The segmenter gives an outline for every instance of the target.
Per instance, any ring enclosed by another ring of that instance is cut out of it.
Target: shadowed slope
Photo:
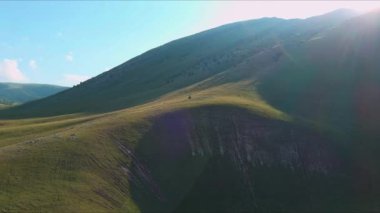
[[[275,106],[293,115],[304,117],[323,123],[339,126],[348,131],[355,129],[355,125],[357,113],[361,113],[360,117],[369,124],[373,121],[379,121],[377,110],[380,103],[379,95],[377,94],[380,76],[380,63],[375,56],[380,54],[380,33],[380,12],[373,12],[353,19],[331,30],[316,35],[298,47],[291,45],[284,45],[284,49],[292,60],[286,61],[261,79],[261,83],[258,88],[265,99]]]
[[[210,106],[177,111],[161,115],[154,119],[153,125],[140,141],[135,151],[132,167],[129,174],[133,175],[130,179],[134,198],[144,211],[170,211],[187,212],[202,211],[206,212],[257,211],[295,211],[326,210],[333,211],[353,208],[357,203],[343,207],[342,203],[349,203],[354,196],[350,179],[344,176],[352,172],[346,170],[347,162],[342,147],[333,147],[338,144],[322,134],[301,126],[278,120],[269,119],[252,114],[248,111],[240,108],[221,106]]]

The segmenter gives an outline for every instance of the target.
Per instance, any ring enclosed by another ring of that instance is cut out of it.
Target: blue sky
[[[263,17],[302,18],[320,14],[343,7],[348,7],[361,10],[366,10],[380,6],[378,2],[279,2],[242,2],[190,1],[180,2],[170,1],[164,2],[148,1],[118,2],[114,1],[80,2],[70,1],[66,2],[54,1],[50,2],[24,1],[17,2],[0,2],[0,81],[17,82],[44,83],[71,86],[112,68],[150,49],[175,39],[227,23],[236,21]]]

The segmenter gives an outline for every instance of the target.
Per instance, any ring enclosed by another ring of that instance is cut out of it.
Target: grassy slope
[[[246,89],[252,82],[227,83],[215,88],[205,89],[198,91],[191,87],[179,92],[170,94],[156,101],[135,107],[109,113],[94,115],[79,114],[37,119],[11,120],[0,121],[0,125],[5,126],[0,135],[0,185],[3,190],[0,191],[0,205],[4,211],[18,211],[63,212],[85,212],[89,211],[110,212],[129,212],[148,211],[154,209],[183,211],[195,208],[194,201],[199,202],[199,192],[205,193],[203,199],[216,196],[206,192],[202,181],[211,181],[213,171],[223,176],[227,184],[236,182],[240,175],[232,176],[228,173],[220,173],[218,161],[207,158],[190,161],[177,170],[163,171],[171,166],[164,163],[154,167],[146,167],[158,183],[165,191],[169,197],[177,197],[170,203],[157,203],[154,199],[155,192],[150,192],[149,186],[134,181],[136,176],[136,157],[150,165],[148,159],[143,156],[151,152],[156,143],[162,143],[160,137],[153,140],[145,137],[154,124],[156,117],[181,110],[189,110],[195,113],[193,119],[201,121],[208,118],[202,116],[203,108],[218,106],[228,111],[245,112],[241,115],[250,117],[254,115],[269,122],[280,121],[287,127],[303,125],[294,122],[290,117],[269,105],[254,91]],[[305,206],[299,204],[283,203],[284,197],[261,198],[257,202],[261,210],[282,209],[305,210],[310,209],[309,204],[315,205],[313,209],[322,209],[329,208],[337,210],[352,209],[373,209],[372,201],[356,201],[342,209],[342,202],[347,202],[346,198],[341,197],[347,188],[332,193],[325,190],[330,187],[342,187],[347,183],[341,182],[336,184],[334,179],[328,179],[324,176],[296,175],[288,170],[266,170],[265,166],[262,170],[255,170],[255,181],[262,182],[263,188],[257,187],[258,193],[277,193],[286,194],[288,190],[294,190],[297,186],[302,195],[305,184],[315,183],[315,188],[309,187],[314,196],[327,195],[324,199],[310,201],[312,194],[304,199]],[[208,208],[212,210],[222,197],[217,196],[208,203],[198,203],[202,209]],[[248,207],[240,206],[235,201],[227,199],[223,202],[233,202],[225,208],[243,209]],[[289,187],[281,186],[278,176],[288,179]],[[295,194],[284,200],[301,199]],[[192,90],[192,99],[187,99],[187,90]],[[169,184],[161,179],[173,178]],[[191,172],[190,176],[183,177],[180,175]],[[272,202],[279,202],[276,206],[268,205]],[[268,180],[277,187],[270,187]],[[132,156],[128,150],[137,154]],[[147,196],[141,200],[141,194]],[[153,149],[154,153],[161,149]],[[219,115],[223,116],[223,109]],[[227,166],[228,170],[235,170]]]
[[[10,106],[7,104],[1,104],[0,102],[0,109],[4,109],[5,108]]]
[[[247,92],[240,92],[238,86],[230,85],[225,85],[225,87],[215,88],[208,91],[194,92],[190,101],[186,96],[173,94],[158,101],[144,105],[116,112],[96,116],[82,115],[71,115],[41,119],[15,120],[1,121],[0,125],[6,127],[1,129],[0,140],[0,162],[0,187],[5,190],[0,191],[0,205],[4,211],[49,211],[53,210],[63,212],[71,211],[75,212],[92,211],[96,209],[100,211],[123,211],[130,210],[137,211],[138,208],[131,199],[128,178],[120,169],[121,165],[127,168],[132,161],[121,153],[117,146],[117,141],[129,141],[128,146],[134,146],[151,124],[149,117],[178,109],[189,108],[206,105],[233,105],[249,109],[269,117],[280,119],[287,119],[286,115],[274,109],[267,105],[257,97],[253,99],[246,96]],[[236,93],[240,93],[240,97],[232,96]]]
[[[216,80],[212,78],[201,83],[167,95],[158,100],[142,105],[114,112],[95,115],[77,114],[45,118],[1,121],[0,125],[6,127],[1,129],[0,140],[0,187],[5,190],[0,191],[0,205],[4,211],[35,211],[48,212],[53,210],[57,212],[84,212],[88,211],[111,212],[127,212],[149,211],[153,209],[184,211],[194,207],[194,202],[199,202],[199,193],[204,194],[203,200],[216,196],[207,203],[197,203],[205,208],[215,209],[215,204],[227,193],[221,193],[217,196],[205,191],[204,181],[211,181],[213,173],[223,175],[227,184],[236,182],[240,176],[232,176],[219,170],[218,162],[208,158],[188,162],[177,170],[163,171],[173,165],[157,164],[162,167],[146,167],[165,191],[169,197],[177,197],[170,203],[157,203],[149,186],[137,184],[133,181],[135,176],[136,156],[142,161],[146,161],[143,156],[159,143],[160,139],[147,139],[147,134],[155,123],[155,118],[168,113],[186,109],[197,112],[194,116],[194,120],[205,120],[202,116],[203,108],[218,106],[228,111],[249,112],[245,116],[257,115],[268,121],[282,121],[286,127],[303,126],[284,113],[267,104],[253,88],[254,80],[233,83],[229,82],[216,87],[204,88],[208,81]],[[372,200],[350,200],[350,205],[346,205],[348,199],[342,195],[354,195],[347,186],[344,178],[328,179],[324,176],[301,175],[287,170],[268,170],[264,168],[256,170],[255,181],[262,182],[262,188],[257,188],[258,193],[277,193],[286,194],[288,190],[293,190],[298,187],[301,195],[305,186],[311,183],[316,185],[308,188],[313,195],[306,196],[304,202],[306,206],[290,202],[301,198],[296,194],[285,198],[289,203],[284,202],[284,197],[260,198],[257,202],[261,210],[279,209],[288,210],[308,210],[310,205],[315,205],[313,209],[356,210],[374,210]],[[225,208],[243,209],[251,207],[240,206],[234,200],[227,200],[223,202],[233,202]],[[290,187],[281,186],[278,176],[285,178]],[[333,193],[325,190],[335,186],[337,191]],[[193,172],[191,176],[183,177],[179,174],[189,173]],[[169,185],[161,179],[172,178]],[[276,206],[268,204],[273,202],[279,202]],[[268,180],[277,187],[270,187]],[[129,155],[127,149],[137,155]],[[234,167],[225,167],[232,171]],[[188,99],[189,92],[193,98]],[[172,184],[179,187],[173,189]],[[340,180],[339,184],[333,182]]]
[[[172,42],[152,50],[127,62],[80,85],[72,89],[53,97],[21,106],[2,113],[4,115],[24,115],[29,116],[50,114],[50,115],[66,113],[104,111],[110,111],[128,106],[144,103],[165,94],[190,85],[213,75],[226,69],[244,59],[242,55],[231,55],[231,48],[238,50],[240,48],[239,42],[246,40],[248,37],[257,34],[262,34],[277,28],[270,28],[271,26],[280,24],[283,20],[275,19],[271,20],[257,20],[233,25],[229,25]],[[257,52],[256,43],[250,43],[249,52]],[[267,42],[274,42],[272,38],[263,39]],[[40,109],[41,105],[48,109],[41,111]],[[249,53],[243,52],[244,56]],[[244,42],[240,45],[247,45]],[[254,27],[244,27],[248,25]]]
[[[277,94],[267,94],[263,85],[271,85],[276,88],[266,77],[263,82],[258,81],[258,76],[266,76],[284,63],[289,63],[286,59],[291,58],[281,46],[253,54],[233,66],[198,79],[194,85],[181,84],[180,90],[176,91],[172,90],[158,91],[159,99],[145,104],[113,112],[95,115],[78,114],[58,117],[24,120],[9,120],[1,121],[0,147],[0,189],[0,205],[2,210],[27,211],[49,211],[53,210],[64,212],[71,211],[75,212],[92,211],[138,211],[142,206],[131,193],[128,169],[132,166],[133,160],[131,156],[123,154],[120,148],[120,143],[132,150],[138,147],[141,140],[153,124],[152,116],[160,115],[166,112],[214,105],[221,106],[232,106],[247,109],[252,113],[266,118],[270,120],[282,120],[289,124],[294,122],[294,118],[268,104],[261,95],[283,110],[291,113],[281,101],[276,101]],[[376,201],[367,199],[360,202],[353,202],[351,207],[360,204],[357,208],[363,210],[371,210],[378,209]],[[278,63],[270,63],[279,49],[288,57],[281,57]],[[375,182],[376,175],[370,174],[363,178],[371,183]],[[359,189],[365,194],[371,189]],[[190,93],[192,97],[190,101],[187,97]],[[189,204],[183,203],[184,209]],[[310,34],[307,38],[314,40]],[[377,192],[375,187],[371,192]]]

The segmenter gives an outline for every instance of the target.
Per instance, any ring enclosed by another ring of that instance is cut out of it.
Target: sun
[[[348,2],[344,2],[346,8],[354,9],[355,10],[361,12],[368,12],[373,10],[380,9],[380,2],[376,1],[346,1]],[[343,3],[342,1],[341,3]]]

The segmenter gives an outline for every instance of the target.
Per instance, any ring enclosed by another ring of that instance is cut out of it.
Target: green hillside
[[[30,84],[8,83],[0,83],[0,103],[8,105],[21,104],[26,102],[43,98],[58,93],[68,88],[54,85],[34,84]]]
[[[376,57],[380,51],[380,12],[375,12],[358,16],[347,10],[339,10],[325,15],[306,19],[287,20],[270,18],[233,23],[177,40],[156,48],[75,87],[46,98],[0,111],[0,210],[6,212],[244,212],[380,212],[379,134],[376,130],[380,119],[377,111],[380,101],[378,92],[380,64]]]

